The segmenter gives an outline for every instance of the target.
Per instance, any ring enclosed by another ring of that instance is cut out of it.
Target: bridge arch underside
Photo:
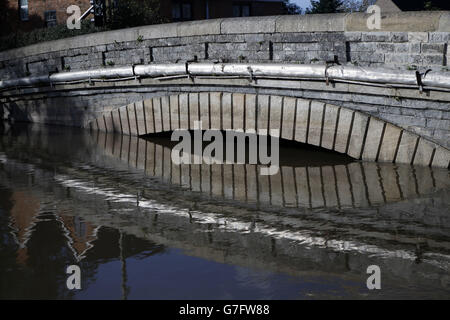
[[[267,95],[243,93],[215,92],[193,92],[159,96],[136,102],[106,112],[88,123],[89,129],[138,136],[155,133],[170,132],[178,129],[195,130],[195,121],[201,121],[202,129],[229,130],[262,134],[276,134],[272,129],[278,129],[280,138],[299,142],[338,152],[359,160],[408,164],[448,168],[450,160],[450,151],[446,148],[406,130],[362,112],[318,101],[279,95]]]

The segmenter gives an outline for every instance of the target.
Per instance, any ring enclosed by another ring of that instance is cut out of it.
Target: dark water
[[[450,190],[449,171],[418,167],[353,162],[315,150],[294,151],[290,145],[282,150],[282,167],[278,175],[268,177],[259,175],[257,166],[241,164],[229,165],[174,165],[170,160],[170,148],[166,138],[147,140],[71,129],[34,126],[7,126],[1,129],[0,144],[0,298],[125,299],[279,299],[355,298],[360,299],[396,298],[450,298]],[[70,265],[81,266],[82,290],[68,290],[66,268]],[[381,268],[381,290],[367,290],[367,270],[371,264]]]

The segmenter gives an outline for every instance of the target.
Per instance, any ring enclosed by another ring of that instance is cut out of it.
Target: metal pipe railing
[[[269,78],[315,80],[355,82],[367,85],[373,84],[408,88],[415,87],[421,89],[428,87],[437,90],[441,89],[446,90],[450,89],[450,73],[446,73],[429,70],[423,75],[415,71],[336,65],[311,65],[289,64],[262,64],[240,63],[169,63],[167,64],[157,64],[141,65],[80,71],[56,73],[48,76],[27,77],[16,79],[0,81],[0,90],[13,88],[74,82],[75,81],[100,81],[108,79],[139,78],[158,78],[183,76],[196,77],[226,77]]]

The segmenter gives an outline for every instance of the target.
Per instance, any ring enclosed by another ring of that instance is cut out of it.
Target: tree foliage
[[[425,1],[424,4],[424,10],[431,11],[437,10],[441,10],[442,9],[437,6],[431,1]]]
[[[341,0],[320,0],[316,1],[312,0],[311,3],[311,8],[308,8],[306,11],[307,14],[324,13],[336,13],[343,12],[343,1]]]
[[[302,12],[302,8],[297,5],[293,3],[290,2],[290,0],[284,0],[283,3],[283,8],[285,12],[285,14],[292,15],[301,14]]]
[[[12,32],[8,35],[5,35],[0,38],[0,51],[26,46],[37,43],[42,42],[56,40],[71,37],[92,33],[96,32],[107,31],[107,27],[95,27],[93,23],[85,20],[81,24],[81,29],[68,29],[65,24],[61,24],[46,28],[38,28],[28,32]]]
[[[159,7],[160,1],[156,0],[142,0],[138,1],[134,0],[122,0],[117,2],[116,6],[111,9],[111,16],[108,20],[107,24],[109,28],[116,29],[134,27],[144,25],[156,24],[165,22],[160,14]]]
[[[369,6],[374,4],[376,0],[343,0],[342,9],[345,12],[365,12]]]

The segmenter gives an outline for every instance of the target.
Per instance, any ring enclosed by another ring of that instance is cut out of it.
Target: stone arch
[[[202,129],[235,130],[261,133],[261,129],[278,129],[281,138],[308,144],[339,152],[360,160],[410,164],[448,168],[450,159],[450,150],[410,132],[365,113],[317,101],[285,96],[222,92],[188,92],[156,97],[117,108],[102,115],[88,123],[89,129],[139,136],[147,134],[173,131],[179,129],[194,129],[194,121],[202,121]]]

